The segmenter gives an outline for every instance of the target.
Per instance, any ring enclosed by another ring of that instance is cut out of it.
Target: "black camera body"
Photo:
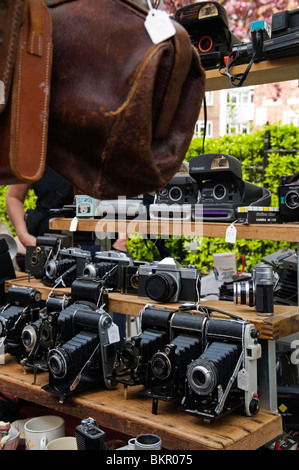
[[[246,281],[234,282],[234,302],[236,305],[241,304],[245,304],[251,307],[255,306],[257,315],[268,316],[273,315],[274,309],[274,303],[273,299],[274,293],[274,288],[273,267],[263,262],[261,262],[256,265],[254,270],[252,270],[252,279]]]
[[[250,62],[254,55],[254,63],[263,60],[269,60],[293,56],[298,54],[299,38],[298,34],[299,28],[299,8],[291,11],[283,11],[275,13],[272,17],[271,36],[264,34],[262,28],[252,29],[252,42],[241,44],[233,44],[230,61],[232,58],[235,65]]]
[[[279,197],[279,210],[280,214],[285,222],[290,222],[299,221],[299,172],[293,175],[282,176],[279,181],[278,195]]]
[[[200,55],[201,63],[205,69],[209,69],[216,68],[224,64],[224,59],[232,49],[233,45],[241,42],[229,29],[227,12],[223,6],[217,2],[210,1],[208,2],[200,2],[185,6],[177,10],[174,17],[176,21],[183,25],[189,34],[192,43]]]
[[[95,252],[94,262],[87,263],[83,271],[83,277],[91,279],[101,279],[105,282],[106,287],[118,291],[122,291],[125,286],[129,287],[129,283],[127,281],[128,271],[131,275],[136,274],[138,268],[134,264],[133,260],[124,253],[111,250],[108,251]]]
[[[92,257],[90,252],[79,248],[72,247],[70,248],[62,248],[55,259],[53,257],[50,261],[46,262],[44,274],[42,281],[45,285],[53,286],[59,282],[65,287],[70,287],[74,280],[83,275],[84,269],[87,263],[91,262]]]
[[[203,350],[203,335],[204,327],[207,317],[196,313],[180,311],[175,311],[170,319],[170,341],[164,346],[153,354],[149,362],[146,379],[144,384],[145,388],[140,393],[145,396],[153,398],[153,411],[156,415],[157,409],[157,400],[170,401],[182,396],[184,391],[187,367]]]
[[[111,373],[116,351],[114,341],[112,342],[109,337],[109,328],[118,328],[113,323],[111,317],[103,308],[90,304],[82,304],[74,303],[60,313],[58,322],[59,330],[59,334],[69,336],[71,331],[71,338],[64,341],[58,346],[49,350],[47,359],[49,372],[49,383],[42,388],[48,392],[58,395],[62,399],[71,394],[97,383],[104,383],[107,388],[113,388],[113,385],[107,378]],[[71,307],[73,311],[70,312]]]
[[[139,266],[138,287],[138,295],[141,297],[147,297],[158,302],[180,302],[184,301],[197,302],[200,296],[200,272],[196,267],[192,266],[184,267],[173,258],[168,257],[159,262],[154,262]]]
[[[193,217],[194,220],[229,222],[237,220],[237,210],[239,206],[269,206],[271,202],[271,194],[269,190],[258,186],[242,179],[242,169],[240,161],[236,158],[230,155],[213,153],[200,155],[191,158],[189,162],[189,169],[190,175],[196,180],[198,187],[198,203],[195,207]]]
[[[248,416],[256,414],[259,408],[259,402],[257,392],[257,361],[261,356],[261,347],[257,340],[258,333],[254,326],[248,322],[241,320],[228,320],[220,318],[209,318],[206,323],[204,334],[204,352],[189,364],[187,369],[184,396],[181,401],[181,409],[187,413],[199,416],[208,421],[212,421],[235,410],[240,410]]]
[[[61,241],[58,237],[44,236],[38,236],[36,240],[36,246],[30,246],[26,247],[25,264],[25,271],[37,279],[42,279],[44,275],[45,266],[48,260],[49,260],[56,256],[59,250],[61,245]]]
[[[38,319],[41,306],[41,293],[34,288],[13,286],[8,289],[7,296],[7,302],[0,310],[0,337],[4,343],[6,352],[16,348],[22,348],[22,344],[21,337],[24,326],[28,323]]]
[[[156,191],[153,203],[149,207],[149,213],[150,219],[157,220],[191,220],[191,211],[192,207],[197,201],[197,185],[193,178],[189,175],[189,166],[187,162],[183,162],[179,171],[172,178],[167,185],[157,191]]]
[[[146,305],[140,313],[140,333],[125,341],[117,352],[112,372],[111,380],[131,386],[145,383],[148,374],[149,362],[156,351],[161,349],[164,345],[168,343],[170,338],[169,323],[172,311],[167,309],[155,307],[151,305]]]

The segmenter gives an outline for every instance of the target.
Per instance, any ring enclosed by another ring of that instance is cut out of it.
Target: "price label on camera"
[[[237,380],[237,384],[239,389],[246,391],[248,391],[249,387],[249,377],[248,373],[245,369],[241,369],[238,373]]]
[[[76,217],[74,217],[71,222],[70,225],[69,231],[73,232],[77,230],[78,220],[78,218]]]
[[[110,345],[111,344],[117,342],[121,341],[120,340],[119,330],[118,326],[114,323],[113,322],[111,326],[108,330],[108,335]]]

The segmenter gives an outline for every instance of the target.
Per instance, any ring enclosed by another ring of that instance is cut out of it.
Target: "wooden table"
[[[98,387],[67,398],[62,404],[57,397],[41,389],[42,386],[47,384],[48,374],[44,372],[39,372],[36,377],[36,382],[33,386],[33,374],[29,368],[25,374],[22,366],[18,364],[13,356],[5,354],[5,364],[0,365],[0,392],[13,395],[66,414],[83,419],[91,417],[97,421],[99,427],[106,427],[134,437],[142,433],[155,433],[161,437],[163,448],[171,450],[254,450],[276,438],[282,434],[282,420],[279,414],[261,409],[257,415],[250,417],[231,414],[211,424],[202,422],[200,418],[178,410],[178,402],[167,403],[160,401],[157,415],[152,414],[152,406],[151,399],[143,397],[138,393],[139,387],[130,387],[125,395],[123,386],[119,384],[115,390],[109,390]]]

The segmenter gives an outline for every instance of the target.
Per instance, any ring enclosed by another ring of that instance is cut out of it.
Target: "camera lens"
[[[37,341],[37,333],[35,328],[32,325],[28,325],[23,329],[21,338],[22,342],[26,349],[27,350],[32,350],[34,347]]]
[[[151,367],[152,371],[155,376],[156,377],[160,379],[165,379],[170,376],[171,370],[171,363],[168,356],[165,353],[161,352],[156,352],[152,358],[151,363]]]
[[[182,190],[178,187],[172,187],[169,192],[169,196],[172,201],[179,201],[182,197]]]
[[[124,366],[130,369],[135,367],[137,366],[138,358],[138,351],[136,347],[131,343],[129,342],[125,342],[122,346],[121,348],[120,355],[121,360]]]
[[[176,293],[178,289],[177,281],[173,276],[168,273],[157,273],[152,275],[146,280],[145,285],[145,291],[147,296],[153,300],[162,302],[163,301],[169,301]]]
[[[48,360],[48,366],[54,377],[61,379],[61,378],[66,377],[65,376],[67,372],[67,364],[65,358],[59,350],[53,350],[49,351]]]
[[[41,326],[40,331],[40,343],[45,347],[49,347],[52,343],[52,337],[53,339],[52,332],[52,327],[48,322],[44,322]]]
[[[201,358],[199,358],[191,363],[188,367],[187,372],[187,379],[189,384],[191,388],[196,394],[202,395],[206,395],[211,394],[218,382],[218,377],[217,370],[213,363]]]
[[[250,281],[242,282],[234,282],[234,303],[236,304],[247,305],[251,307],[256,305],[255,285],[253,281],[249,280]]]
[[[213,190],[213,194],[215,198],[220,200],[224,198],[226,194],[226,188],[222,184],[217,184]]]
[[[293,210],[299,207],[299,193],[296,191],[292,190],[288,192],[285,197],[285,203],[288,208],[292,210]]]
[[[50,260],[45,269],[46,274],[49,279],[54,279],[57,273],[57,266],[55,261],[54,260]]]

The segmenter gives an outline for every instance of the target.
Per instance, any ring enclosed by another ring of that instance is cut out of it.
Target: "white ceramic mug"
[[[135,438],[135,450],[160,450],[162,445],[160,437],[154,434],[141,434]]]
[[[215,279],[222,282],[232,282],[236,274],[240,274],[244,271],[245,267],[245,263],[244,259],[242,255],[229,252],[225,253],[218,253],[213,255],[214,269]],[[242,271],[237,271],[236,259],[240,258],[242,262]]]
[[[75,437],[67,436],[65,437],[60,437],[53,440],[47,444],[46,449],[47,450],[78,450],[77,445],[77,441]]]
[[[29,420],[25,423],[24,428],[26,450],[46,450],[47,444],[55,439],[65,436],[65,423],[63,418],[58,416],[52,415],[46,415],[33,418]]]

